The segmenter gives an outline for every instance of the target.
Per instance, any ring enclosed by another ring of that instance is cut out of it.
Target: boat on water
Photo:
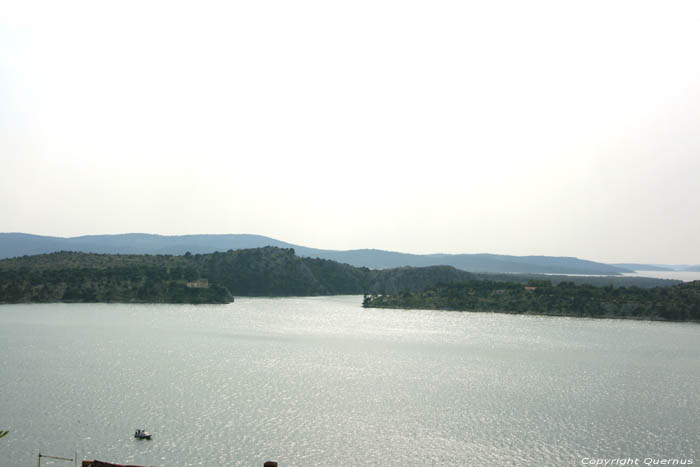
[[[140,439],[146,439],[150,440],[152,436],[152,434],[141,429],[137,429],[134,435],[135,438]]]

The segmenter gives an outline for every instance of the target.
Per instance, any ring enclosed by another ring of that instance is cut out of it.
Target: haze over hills
[[[162,254],[181,255],[187,253],[198,254],[271,246],[283,248],[293,248],[298,256],[327,259],[359,267],[382,269],[409,266],[415,267],[445,265],[472,272],[614,275],[632,271],[632,268],[584,260],[572,257],[528,256],[518,256],[487,254],[434,254],[420,255],[372,249],[364,249],[343,251],[318,249],[297,245],[264,236],[247,234],[212,234],[168,236],[139,233],[108,235],[92,235],[67,238],[35,235],[23,233],[0,233],[0,259],[61,251],[71,251],[91,253],[126,254]]]

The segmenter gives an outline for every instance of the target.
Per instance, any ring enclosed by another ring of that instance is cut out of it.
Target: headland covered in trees
[[[0,303],[62,302],[230,303],[234,296],[301,296],[416,291],[441,283],[461,282],[473,278],[470,273],[447,266],[417,268],[409,267],[381,270],[354,267],[329,260],[297,257],[293,249],[265,247],[206,254],[164,255],[133,255],[60,252],[0,260]]]
[[[601,287],[565,281],[554,284],[548,280],[532,280],[526,283],[507,282],[490,280],[472,280],[457,284],[444,284],[418,292],[406,292],[398,294],[378,294],[364,295],[363,307],[448,310],[457,311],[482,311],[508,313],[601,318],[618,318],[700,322],[700,281],[679,284],[667,287],[616,287],[612,285]]]
[[[364,307],[416,308],[611,317],[633,317],[649,319],[700,320],[700,283],[682,284],[678,281],[648,278],[563,276],[472,273],[447,266],[409,267],[378,269],[353,266],[325,259],[297,256],[292,248],[264,247],[205,254],[164,255],[108,254],[61,252],[0,260],[0,303],[103,302],[154,303],[231,303],[235,296],[296,296],[365,294]]]

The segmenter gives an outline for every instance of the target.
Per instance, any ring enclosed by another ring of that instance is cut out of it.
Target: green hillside
[[[571,257],[519,256],[484,254],[412,254],[372,249],[349,250],[345,251],[317,249],[289,243],[264,236],[244,234],[202,235],[183,235],[167,236],[139,233],[111,235],[93,235],[66,238],[35,235],[23,233],[0,233],[0,259],[26,255],[33,255],[65,251],[88,252],[108,254],[121,254],[182,255],[188,252],[204,254],[234,250],[259,248],[270,246],[295,250],[297,256],[326,259],[355,266],[376,269],[387,269],[407,266],[420,267],[447,265],[464,271],[488,273],[509,273],[619,275],[630,270],[611,265]]]
[[[449,266],[409,267],[373,270],[324,259],[300,257],[290,248],[266,247],[205,254],[165,255],[133,255],[62,252],[0,260],[0,303],[67,302],[200,303],[230,303],[234,296],[300,296],[346,294],[367,294],[364,306],[466,310],[481,310],[578,316],[638,317],[655,319],[698,320],[698,286],[684,284],[671,287],[594,287],[589,284],[574,284],[573,280],[590,279],[556,277],[554,286],[549,280],[532,282],[533,276],[472,274]],[[622,285],[634,283],[633,278],[594,278]],[[537,284],[535,289],[527,289],[528,284]],[[659,279],[658,284],[669,284]]]
[[[380,271],[354,267],[328,260],[297,257],[293,250],[274,247],[266,247],[207,254],[163,255],[129,255],[62,252],[0,260],[0,303],[59,302],[137,302],[160,303],[228,303],[236,296],[297,296],[417,291],[436,284],[457,282],[471,279],[470,274],[451,267],[401,268]],[[207,279],[208,288],[191,288],[187,284],[202,279]]]

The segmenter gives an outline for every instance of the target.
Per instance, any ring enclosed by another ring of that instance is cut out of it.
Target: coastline
[[[512,315],[533,316],[557,317],[583,319],[607,319],[624,320],[647,321],[675,323],[689,323],[700,324],[700,320],[675,320],[656,317],[626,316],[620,316],[608,315],[604,316],[576,315],[556,313],[526,312],[520,312],[476,309],[469,310],[459,309],[437,308],[397,306],[363,306],[363,308],[370,309],[383,309],[402,310],[409,311],[413,310],[428,311],[453,312],[462,313],[488,313]]]

